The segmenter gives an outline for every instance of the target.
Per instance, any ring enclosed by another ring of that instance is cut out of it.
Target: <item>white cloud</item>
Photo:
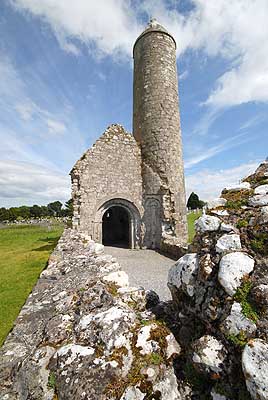
[[[188,79],[187,78],[189,74],[189,71],[187,70],[186,69],[183,73],[179,74],[179,78],[180,82],[182,80]]]
[[[33,163],[21,162],[10,160],[6,160],[4,161],[0,161],[0,206],[4,206],[8,207],[21,205],[44,204],[55,200],[59,200],[63,202],[70,198],[70,181],[69,177],[49,169]]]
[[[66,131],[66,127],[62,122],[50,119],[47,119],[46,121],[48,128],[49,133],[52,134],[62,134]]]
[[[19,9],[29,11],[34,15],[42,18],[45,22],[49,23],[63,48],[73,52],[77,52],[77,48],[72,41],[74,37],[90,47],[95,45],[100,55],[126,54],[131,55],[131,43],[133,44],[135,39],[140,32],[142,28],[137,21],[135,14],[132,11],[133,8],[130,0],[100,0],[96,1],[80,0],[73,1],[59,0],[11,0],[12,4]]]
[[[252,127],[257,125],[265,120],[265,115],[261,114],[259,114],[249,119],[243,124],[240,126],[239,131],[243,130],[247,130]]]
[[[228,71],[223,74],[216,82],[216,87],[207,100],[207,104],[219,107],[231,106],[254,101],[268,102],[268,26],[267,22],[268,14],[268,0],[219,0],[215,1],[199,0],[192,0],[195,7],[188,16],[182,19],[181,15],[167,12],[164,14],[168,25],[169,21],[177,39],[181,52],[189,48],[194,49],[202,49],[209,56],[220,56],[229,61]]]
[[[0,74],[1,78],[0,83],[0,111],[6,115],[10,114],[11,120],[15,119],[12,113],[14,109],[23,122],[28,123],[34,119],[39,121],[42,124],[50,135],[55,134],[55,135],[62,134],[66,131],[66,127],[63,121],[61,121],[62,116],[58,116],[44,108],[37,105],[34,101],[30,99],[27,93],[27,82],[23,80],[18,71],[14,67],[8,57],[0,53]],[[65,107],[64,118],[68,113],[68,107]],[[39,134],[42,135],[41,129]]]
[[[227,150],[253,139],[250,135],[246,136],[247,135],[246,131],[245,133],[241,133],[236,135],[234,135],[218,144],[209,148],[208,147],[200,149],[198,153],[193,157],[185,160],[185,169],[190,168],[195,165],[210,158],[211,158],[219,153],[220,153]]]
[[[198,172],[192,175],[187,175],[185,179],[186,179],[186,183],[187,199],[192,191],[199,195],[200,199],[207,201],[215,198],[219,196],[221,192],[225,187],[235,185],[242,179],[255,171],[259,164],[255,162],[251,162],[233,168],[220,170],[215,170],[205,169]]]
[[[253,101],[268,102],[268,96],[268,4],[267,0],[219,0],[215,1],[201,0],[191,0],[192,10],[186,14],[177,11],[175,2],[168,2],[164,0],[142,0],[135,2],[128,0],[100,0],[96,1],[78,0],[74,1],[58,0],[9,0],[17,9],[27,11],[40,18],[50,25],[63,48],[75,54],[79,54],[79,50],[73,40],[79,41],[85,44],[98,55],[126,55],[130,57],[134,41],[143,28],[139,21],[142,13],[147,13],[148,17],[154,16],[174,35],[178,44],[178,54],[182,54],[188,49],[201,50],[211,57],[220,56],[229,61],[228,70],[217,81],[214,89],[208,98],[206,104],[218,107],[231,106]]]
[[[28,121],[32,119],[32,116],[34,112],[34,110],[33,106],[29,103],[23,103],[25,104],[20,103],[15,105],[15,109],[23,120],[26,121]]]

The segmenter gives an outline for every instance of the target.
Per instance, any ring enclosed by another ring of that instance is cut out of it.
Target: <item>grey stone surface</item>
[[[198,256],[194,253],[190,253],[182,257],[170,268],[168,276],[168,284],[172,292],[174,286],[176,290],[181,288],[185,293],[191,297],[194,295],[194,286],[196,278],[198,267],[199,266],[198,261]]]
[[[268,222],[268,206],[263,206],[265,207],[262,207],[260,211],[261,211],[260,214],[259,223],[262,224],[267,224]]]
[[[149,249],[143,250],[135,250],[105,246],[105,253],[113,255],[118,261],[123,271],[126,271],[129,277],[130,286],[141,286],[145,288],[145,290],[154,290],[159,296],[161,300],[170,300],[171,298],[170,292],[167,285],[169,268],[173,265],[175,261],[155,251]]]
[[[227,335],[235,335],[237,336],[242,331],[246,337],[251,337],[255,332],[257,328],[255,323],[254,323],[242,313],[242,307],[240,303],[236,302],[234,302],[232,306],[230,315],[228,316],[224,322],[223,327]]]
[[[223,364],[227,354],[226,350],[221,342],[214,337],[210,335],[205,335],[199,339],[194,342],[193,347],[194,350],[192,358],[193,362],[196,366],[200,370],[205,373],[218,373],[222,371]]]
[[[195,229],[199,232],[213,231],[217,231],[220,227],[221,220],[217,217],[208,215],[203,215],[195,221]]]
[[[251,395],[253,400],[267,400],[268,398],[268,344],[262,340],[258,339],[253,339],[250,343],[246,345],[242,355],[242,366],[246,381],[247,387]]]
[[[192,396],[184,398],[188,400],[193,399],[235,400],[242,399],[268,399],[267,380],[268,336],[268,243],[267,222],[260,223],[263,207],[252,207],[247,203],[255,187],[268,182],[268,162],[261,164],[254,174],[246,178],[250,189],[238,191],[222,191],[228,202],[222,209],[228,210],[228,215],[218,216],[216,228],[220,225],[220,229],[199,229],[190,245],[187,253],[177,263],[191,257],[194,252],[198,260],[197,267],[191,272],[191,266],[184,262],[184,269],[191,281],[191,297],[182,283],[182,273],[178,271],[178,284],[172,286],[172,306],[158,304],[154,307],[161,316],[166,311],[166,319],[174,328],[174,333],[180,344],[182,355],[179,359],[177,370],[179,378],[179,388],[189,381],[192,385]],[[240,240],[243,250],[228,253],[233,247],[233,237]],[[232,235],[224,235],[221,229],[228,227],[233,231]],[[214,210],[208,212],[210,218]],[[170,272],[174,273],[174,265]],[[215,250],[220,248],[220,253]]]
[[[187,225],[184,177],[178,96],[178,85],[175,44],[173,37],[161,26],[155,22],[151,22],[147,28],[138,38],[134,47],[134,96],[133,135],[127,133],[121,125],[111,125],[93,146],[84,154],[71,171],[72,187],[72,195],[74,206],[73,227],[78,230],[90,234],[95,241],[102,242],[103,216],[111,207],[118,206],[127,210],[129,223],[130,248],[154,248],[166,251],[175,246],[181,246],[187,243]]]
[[[0,400],[51,400],[55,399],[74,400],[86,399],[95,400],[112,400],[140,398],[144,399],[154,393],[164,398],[177,400],[181,399],[178,389],[172,361],[173,357],[180,352],[180,347],[176,343],[174,336],[166,326],[155,320],[153,314],[145,309],[145,290],[137,288],[129,287],[119,265],[113,257],[101,253],[102,246],[93,242],[86,236],[68,229],[61,238],[50,259],[48,267],[43,271],[32,293],[27,300],[18,317],[14,328],[0,350]]]
[[[268,204],[268,194],[259,194],[254,196],[249,199],[249,205],[255,207],[263,206],[267,206]]]
[[[224,206],[226,204],[226,200],[222,198],[217,198],[213,199],[209,201],[208,200],[207,207],[208,209],[212,209],[217,207]]]
[[[93,240],[102,243],[102,218],[104,213],[112,206],[120,206],[128,209],[132,223],[133,234],[132,241],[133,248],[138,246],[140,240],[141,220],[141,215],[143,214],[142,197],[141,162],[140,150],[133,136],[125,131],[123,127],[119,125],[111,125],[97,141],[92,148],[87,151],[75,165],[71,173],[72,181],[72,194],[74,205],[73,227],[92,236]]]
[[[241,246],[240,237],[238,234],[225,234],[218,239],[216,245],[216,251],[219,253],[224,253],[230,251],[241,250]]]
[[[246,254],[241,252],[233,252],[223,256],[220,262],[218,275],[218,279],[220,283],[224,288],[229,295],[233,295],[238,287],[241,285],[243,277],[247,276],[247,275],[253,271],[254,265],[254,259]]]
[[[267,194],[268,192],[268,184],[264,184],[266,185],[261,185],[256,187],[254,190],[254,194],[256,195],[260,195]]]

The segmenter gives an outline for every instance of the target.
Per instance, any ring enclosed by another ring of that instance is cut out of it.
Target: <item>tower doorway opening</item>
[[[130,246],[130,220],[128,211],[124,207],[118,206],[113,206],[108,208],[104,214],[102,220],[102,243],[107,246],[113,246],[129,248]]]

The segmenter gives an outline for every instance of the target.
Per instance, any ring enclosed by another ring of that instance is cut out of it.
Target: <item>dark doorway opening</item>
[[[102,241],[104,245],[123,247],[130,248],[130,228],[129,215],[128,211],[124,208],[119,206],[111,206],[104,214],[102,220]]]

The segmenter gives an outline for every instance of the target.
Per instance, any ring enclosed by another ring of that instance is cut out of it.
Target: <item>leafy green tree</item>
[[[202,208],[205,204],[205,202],[199,199],[199,197],[196,193],[192,192],[189,197],[187,203],[187,207],[191,209],[195,209]]]
[[[31,217],[36,218],[42,217],[41,216],[41,207],[37,205],[32,205],[34,206],[30,207],[30,213]]]
[[[18,208],[19,217],[23,218],[21,219],[26,219],[30,218],[30,207],[26,206],[22,206]]]
[[[65,202],[65,206],[63,207],[65,207],[63,211],[64,212],[64,216],[68,216],[72,217],[73,215],[73,201],[74,200],[70,199],[69,200]]]
[[[48,210],[47,206],[40,206],[41,212],[41,216],[46,217],[50,215]]]
[[[9,210],[4,207],[1,207],[0,210],[0,221],[5,221],[9,219]]]
[[[54,201],[56,202],[49,203],[47,206],[48,212],[49,210],[50,215],[56,216],[60,216],[61,215],[62,203],[59,201]]]
[[[8,210],[9,214],[8,220],[10,221],[14,221],[18,218],[19,214],[19,209],[16,207],[12,207]]]

